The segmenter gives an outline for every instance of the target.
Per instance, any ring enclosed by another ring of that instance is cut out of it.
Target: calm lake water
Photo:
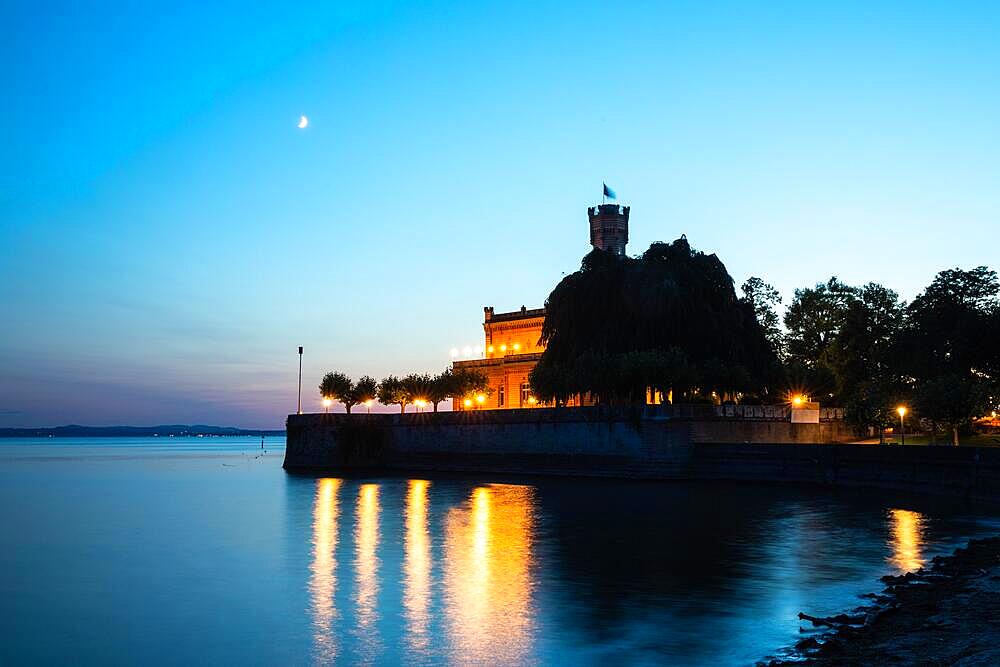
[[[793,487],[472,477],[327,479],[288,475],[282,471],[283,439],[269,438],[265,455],[256,438],[0,440],[0,663],[285,664],[327,663],[588,664],[749,664],[799,639],[798,611],[830,614],[858,604],[857,594],[880,589],[879,575],[913,569],[975,535],[1000,533],[999,521],[958,502],[853,491],[840,493]]]

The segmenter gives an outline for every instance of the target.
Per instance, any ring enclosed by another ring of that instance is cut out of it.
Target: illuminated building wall
[[[455,401],[454,409],[504,409],[533,407],[537,405],[527,388],[528,377],[544,350],[540,340],[545,314],[544,308],[528,309],[522,306],[521,310],[507,313],[495,313],[492,307],[484,307],[485,358],[454,362],[454,369],[479,370],[485,372],[489,380],[490,393],[481,404],[472,397]],[[471,404],[465,405],[466,399]]]

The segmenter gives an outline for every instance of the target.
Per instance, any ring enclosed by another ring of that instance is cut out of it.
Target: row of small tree
[[[676,346],[665,349],[622,352],[603,352],[587,351],[565,363],[556,364],[544,357],[532,372],[531,379],[536,397],[544,403],[565,404],[572,396],[587,394],[598,403],[627,405],[644,403],[650,390],[657,392],[664,397],[671,395],[687,403],[713,402],[717,399],[726,400],[737,394],[755,389],[747,369],[740,365],[727,365],[716,359],[709,359],[700,364],[694,363],[683,350]]]
[[[439,374],[411,374],[401,377],[391,375],[378,382],[368,375],[362,376],[355,383],[347,374],[337,371],[328,372],[323,378],[318,390],[323,398],[342,403],[349,415],[354,406],[376,400],[385,406],[399,405],[401,413],[405,412],[405,406],[422,402],[431,404],[435,413],[442,402],[450,398],[457,400],[478,394],[489,394],[488,377],[480,371],[447,369]]]

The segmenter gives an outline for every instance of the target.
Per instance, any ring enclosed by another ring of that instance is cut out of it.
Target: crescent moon
[[[307,116],[301,115],[297,127],[300,129],[304,129],[309,125],[309,120]]]

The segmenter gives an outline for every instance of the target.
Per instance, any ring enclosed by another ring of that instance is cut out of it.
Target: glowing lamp
[[[900,418],[903,418],[906,414],[908,410],[905,406],[900,406],[898,407],[897,408],[897,413],[899,414]]]
[[[463,403],[465,408],[471,407],[473,403],[472,400],[467,398],[468,399],[465,399]]]
[[[487,349],[487,352],[492,354],[494,352],[494,348],[491,344]]]
[[[476,402],[480,404],[483,404],[486,400],[486,396],[483,394],[477,394],[476,397]]]
[[[502,352],[506,352],[507,348],[506,344],[504,344],[500,346],[500,351]]]
[[[521,346],[520,345],[519,343],[514,343],[513,346],[513,350],[515,351],[519,351]]]
[[[801,406],[804,401],[803,397],[800,395],[795,395],[792,399],[792,401],[793,405],[798,406],[796,407]]]
[[[537,403],[537,399],[533,396],[529,396],[527,400],[529,404],[533,405]]]

